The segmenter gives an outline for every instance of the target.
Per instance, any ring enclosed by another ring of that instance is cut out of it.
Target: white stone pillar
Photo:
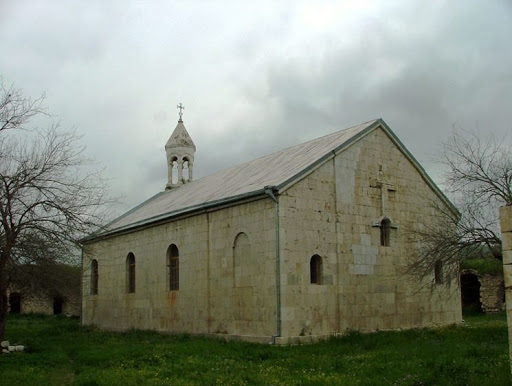
[[[179,160],[178,163],[178,178],[177,185],[181,185],[183,182],[183,160]]]
[[[502,237],[502,245],[503,267],[505,289],[507,321],[508,325],[509,347],[509,351],[511,366],[511,372],[512,370],[512,295],[512,206],[505,206],[500,208],[500,221]]]
[[[172,161],[168,161],[168,182],[166,186],[166,189],[170,189],[170,188],[172,185],[172,179],[173,169],[172,171],[173,166]]]

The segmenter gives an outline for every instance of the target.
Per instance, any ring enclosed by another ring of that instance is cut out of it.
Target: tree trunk
[[[8,308],[9,304],[8,303],[7,288],[2,285],[4,283],[0,283],[0,317],[0,341],[4,341],[5,328],[7,320]]]
[[[5,247],[0,251],[0,341],[4,340],[5,329],[9,307],[9,301],[7,293],[8,287],[8,278],[6,270],[7,256],[8,252]]]

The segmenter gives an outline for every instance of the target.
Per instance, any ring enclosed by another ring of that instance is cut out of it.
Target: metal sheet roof
[[[235,201],[250,197],[257,194],[263,194],[265,186],[275,186],[279,189],[288,185],[308,171],[314,169],[315,165],[321,164],[324,158],[330,156],[338,149],[356,139],[366,131],[371,130],[383,122],[379,119],[371,121],[306,142],[262,157],[251,161],[190,182],[180,187],[159,193],[109,224],[98,235],[136,227],[217,204]]]

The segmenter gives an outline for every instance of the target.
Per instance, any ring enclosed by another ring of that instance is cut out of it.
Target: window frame
[[[171,244],[168,248],[167,252],[168,282],[168,291],[179,291],[179,249],[175,244]]]
[[[316,254],[310,258],[310,284],[314,284],[321,285],[323,281],[323,271],[322,273],[323,265],[322,257]]]
[[[98,293],[99,274],[98,261],[94,258],[91,262],[91,266],[90,291],[90,295],[97,295]]]
[[[444,283],[443,266],[443,262],[440,260],[436,260],[436,261],[434,264],[434,281],[436,285],[440,285]]]
[[[127,279],[126,292],[130,294],[131,293],[135,293],[136,287],[136,264],[135,255],[131,252],[127,255],[126,264],[126,277]]]
[[[380,225],[380,245],[385,247],[389,247],[390,245],[390,238],[391,222],[389,218],[386,217],[381,220]]]

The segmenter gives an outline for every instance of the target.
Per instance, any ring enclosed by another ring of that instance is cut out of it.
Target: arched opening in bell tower
[[[186,157],[183,158],[183,164],[182,162],[183,168],[182,174],[183,178],[183,182],[187,182],[191,180],[190,175],[190,163],[188,158]]]
[[[177,184],[178,182],[179,175],[178,168],[178,161],[177,157],[173,157],[171,160],[171,183],[173,184]]]

